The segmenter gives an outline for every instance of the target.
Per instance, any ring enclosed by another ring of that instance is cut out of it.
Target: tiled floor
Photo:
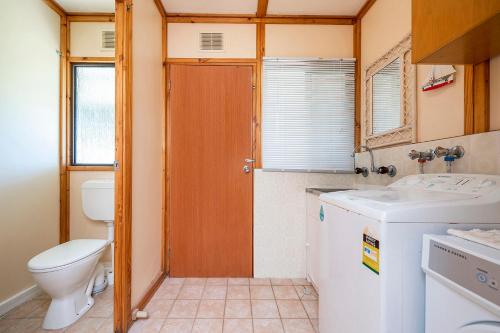
[[[4,316],[0,318],[0,333],[27,333],[54,332],[77,333],[113,333],[113,287],[108,287],[104,292],[95,296],[95,304],[84,316],[74,324],[64,329],[58,330],[45,330],[41,328],[44,317],[50,303],[50,298],[46,295],[42,295],[17,307],[9,312]]]
[[[183,279],[169,278],[164,282],[146,308],[150,316],[149,319],[137,321],[131,328],[130,333],[210,332],[225,333],[244,333],[248,332],[263,333],[271,333],[280,332],[293,333],[297,332],[310,333],[317,332],[318,322],[318,296],[309,283],[303,279],[257,279],[235,278],[231,279],[219,278],[189,278]]]

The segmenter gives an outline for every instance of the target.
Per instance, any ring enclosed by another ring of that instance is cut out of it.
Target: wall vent
[[[200,34],[200,51],[206,51],[219,52],[224,51],[224,34],[222,33],[207,33],[203,32],[201,33]]]
[[[105,30],[101,31],[101,48],[104,50],[114,50],[115,48],[115,31],[111,30]]]

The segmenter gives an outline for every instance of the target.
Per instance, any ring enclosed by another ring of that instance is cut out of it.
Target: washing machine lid
[[[321,194],[320,200],[328,204],[332,204],[353,212],[384,222],[407,222],[482,223],[500,223],[500,176],[455,174],[429,174],[408,176],[382,189],[373,190],[349,191]]]
[[[101,250],[106,246],[107,242],[106,240],[96,239],[77,239],[79,240],[74,240],[58,245],[39,254],[31,259],[28,263],[28,267],[30,271],[47,270],[65,266],[83,259],[96,253]]]

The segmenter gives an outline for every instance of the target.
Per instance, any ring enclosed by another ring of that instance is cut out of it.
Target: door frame
[[[165,167],[166,182],[165,201],[166,212],[165,217],[165,230],[166,234],[165,253],[167,265],[166,270],[170,273],[170,258],[172,237],[171,232],[172,221],[171,214],[171,181],[171,159],[172,153],[171,130],[172,125],[171,120],[170,93],[171,86],[170,69],[170,65],[199,66],[247,66],[252,68],[252,84],[253,88],[252,97],[252,157],[255,161],[251,172],[260,166],[260,156],[258,148],[260,147],[260,99],[258,93],[260,93],[260,73],[258,61],[253,59],[220,59],[216,58],[206,59],[197,59],[195,58],[189,59],[167,58],[166,65],[166,109],[165,158],[166,162]],[[254,250],[252,245],[252,273],[254,262]],[[252,211],[252,231],[254,222],[253,209]],[[253,196],[254,184],[252,184],[252,198]],[[252,244],[254,241],[252,232]]]

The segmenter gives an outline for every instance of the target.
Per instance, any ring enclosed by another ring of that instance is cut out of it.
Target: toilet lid
[[[99,251],[105,247],[107,243],[107,240],[93,239],[77,239],[79,240],[74,240],[58,245],[39,254],[31,259],[28,263],[28,268],[31,270],[45,270],[64,266],[75,262],[85,258]]]

